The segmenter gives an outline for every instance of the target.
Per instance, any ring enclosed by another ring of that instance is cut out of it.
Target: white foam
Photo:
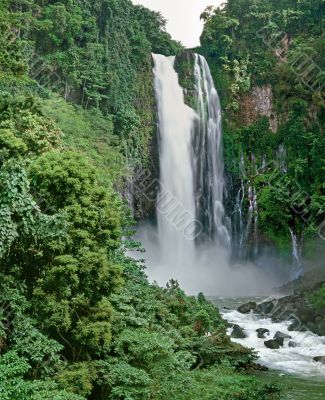
[[[290,322],[275,323],[269,318],[263,318],[255,314],[242,314],[237,311],[225,311],[222,316],[229,322],[238,325],[243,328],[247,336],[245,339],[232,339],[232,341],[239,343],[246,347],[255,349],[258,353],[259,358],[258,362],[272,369],[283,371],[288,373],[320,377],[325,377],[325,365],[312,359],[317,356],[325,356],[325,337],[321,337],[309,332],[288,331]],[[293,339],[284,339],[284,347],[277,350],[265,348],[264,341],[272,339],[277,331],[290,335]],[[270,330],[270,334],[264,339],[258,339],[256,329],[263,328]],[[289,341],[295,342],[298,347],[289,347]],[[232,329],[230,327],[227,333],[231,334]]]

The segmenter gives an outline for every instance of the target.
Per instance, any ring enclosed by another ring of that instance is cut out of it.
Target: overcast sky
[[[225,0],[131,0],[136,4],[141,4],[153,10],[161,12],[164,17],[168,20],[167,31],[172,35],[174,39],[181,41],[185,46],[189,48],[197,46],[199,43],[199,38],[201,34],[203,25],[200,19],[200,15],[208,5],[219,5],[225,2]]]

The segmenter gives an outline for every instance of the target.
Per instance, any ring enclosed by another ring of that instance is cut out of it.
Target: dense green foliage
[[[228,174],[237,190],[243,178],[246,189],[250,186],[257,188],[260,237],[267,243],[272,242],[288,252],[291,240],[289,228],[293,230],[305,245],[305,256],[311,258],[316,256],[324,245],[317,235],[318,228],[325,217],[324,165],[325,143],[324,131],[325,113],[324,90],[325,80],[325,35],[324,30],[325,4],[323,0],[230,0],[219,8],[208,8],[202,15],[205,25],[201,40],[201,51],[207,56],[225,109],[225,160]],[[256,88],[263,88],[264,92],[257,100],[260,107],[268,100],[265,93],[269,88],[271,108],[262,117],[256,110]]]
[[[219,311],[202,296],[188,297],[173,281],[164,289],[148,283],[141,263],[125,256],[125,249],[138,244],[122,239],[132,234],[132,222],[127,208],[117,190],[122,191],[127,172],[127,156],[135,163],[147,164],[148,144],[152,137],[154,110],[150,51],[173,55],[181,48],[164,30],[164,20],[160,15],[125,0],[101,0],[91,1],[69,0],[54,1],[2,0],[0,15],[0,186],[0,400],[54,400],[117,399],[121,400],[172,399],[268,400],[278,398],[278,389],[272,385],[265,385],[245,372],[257,358],[251,351],[231,343]]]
[[[153,90],[150,77],[151,65],[150,52],[174,54],[182,47],[173,41],[164,29],[165,22],[161,15],[139,6],[134,8],[130,0],[110,1],[75,1],[5,1],[9,6],[3,37],[5,42],[9,38],[9,49],[4,51],[5,59],[1,66],[4,73],[8,68],[11,74],[15,74],[15,84],[18,77],[22,78],[23,73],[29,70],[29,76],[36,79],[41,85],[34,89],[44,96],[50,90],[54,90],[65,98],[81,105],[85,108],[96,107],[106,116],[111,114],[114,121],[114,133],[120,141],[124,140],[125,146],[132,156],[144,162],[147,156],[148,141],[152,135],[152,126]]]

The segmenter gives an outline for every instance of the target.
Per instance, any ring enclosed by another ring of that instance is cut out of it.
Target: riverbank
[[[272,322],[281,322],[290,321],[289,331],[310,331],[320,336],[325,336],[325,281],[320,281],[314,285],[307,284],[294,290],[293,294],[288,295],[284,297],[274,296],[259,304],[255,301],[250,301],[238,308],[238,311],[245,314],[251,311],[257,314],[272,318]]]
[[[282,391],[281,400],[323,400],[325,397],[325,383],[324,379],[320,378],[303,377],[299,375],[291,374],[286,374],[273,371],[269,371],[268,373],[258,374],[259,379],[266,383],[275,383],[280,386],[283,390]]]

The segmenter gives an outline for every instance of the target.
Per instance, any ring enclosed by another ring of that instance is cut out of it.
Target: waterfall
[[[178,280],[182,288],[193,295],[203,290],[207,295],[256,292],[256,284],[261,292],[270,286],[277,286],[276,279],[271,273],[267,280],[263,271],[248,263],[242,266],[230,265],[230,229],[224,206],[224,166],[222,154],[222,134],[220,101],[206,60],[198,55],[193,55],[193,89],[185,94],[191,97],[193,108],[187,106],[184,89],[179,85],[179,77],[175,67],[176,58],[153,54],[154,68],[154,86],[157,104],[158,134],[158,143],[160,170],[159,180],[151,183],[151,187],[159,186],[156,205],[157,225],[151,221],[144,221],[137,229],[137,239],[142,242],[146,250],[145,257],[149,279],[164,286],[170,278]],[[238,200],[239,224],[242,229],[242,219],[241,212],[246,193],[243,187]],[[252,199],[253,213],[252,211],[253,224],[257,204],[256,195]]]
[[[245,237],[244,223],[243,214],[243,205],[245,197],[245,189],[243,179],[241,179],[241,184],[237,194],[234,212],[234,221],[233,225],[234,229],[234,240],[233,242],[234,246],[234,254],[240,258],[243,258],[243,248]]]
[[[195,63],[194,72],[197,96],[197,116],[195,129],[193,149],[194,161],[195,190],[196,194],[196,215],[209,238],[216,240],[223,245],[229,246],[230,242],[230,236],[226,225],[225,212],[223,204],[224,188],[224,168],[222,152],[222,140],[221,109],[219,97],[214,85],[209,67],[205,58],[199,55],[195,55]]]
[[[183,90],[178,81],[178,75],[174,68],[175,57],[167,57],[160,55],[153,55],[154,63],[154,83],[158,109],[159,143],[160,175],[160,189],[157,202],[158,235],[161,249],[161,258],[167,262],[179,265],[193,258],[195,236],[198,226],[196,219],[196,215],[193,168],[192,169],[191,148],[193,127],[196,116],[195,111],[185,104]]]
[[[157,205],[157,213],[159,236],[163,254],[172,255],[174,261],[183,262],[188,256],[192,257],[199,238],[203,240],[207,239],[225,246],[230,245],[230,236],[226,227],[225,213],[223,204],[224,184],[224,170],[222,152],[221,106],[207,62],[202,56],[194,55],[194,71],[197,109],[194,110],[185,104],[184,92],[178,81],[178,75],[174,68],[175,57],[167,57],[160,55],[153,55],[154,63],[155,89],[158,108],[160,174],[160,189]]]
[[[294,231],[290,228],[289,228],[291,236],[292,244],[292,255],[293,265],[291,273],[291,280],[295,280],[297,279],[304,274],[304,269],[301,260],[300,256],[301,252],[297,236]]]
[[[259,231],[258,226],[259,220],[258,197],[256,186],[254,186],[254,177],[258,174],[265,171],[267,164],[265,156],[260,160],[255,157],[254,153],[250,154],[250,161],[246,166],[244,155],[241,155],[238,167],[241,178],[236,184],[237,190],[237,195],[234,195],[234,206],[232,216],[233,226],[232,233],[233,238],[232,251],[232,255],[233,259],[246,262],[254,260],[259,256],[260,248]]]
[[[286,174],[288,172],[287,169],[287,155],[286,148],[283,146],[285,145],[280,145],[276,153],[278,163],[281,171]]]
[[[147,250],[146,259],[149,266],[149,277],[163,284],[170,278],[176,278],[188,292],[206,289],[213,293],[218,284],[224,288],[224,283],[218,283],[222,279],[213,271],[228,268],[227,258],[229,254],[230,237],[227,227],[227,221],[223,204],[224,186],[222,150],[221,106],[206,59],[198,55],[193,55],[194,68],[192,72],[194,77],[194,88],[193,92],[195,109],[186,105],[184,90],[179,83],[179,76],[175,69],[175,57],[168,57],[153,53],[154,69],[154,86],[157,104],[158,138],[160,172],[159,181],[151,184],[159,186],[156,209],[157,219],[157,228],[147,223],[143,228],[139,227],[138,236]]]

